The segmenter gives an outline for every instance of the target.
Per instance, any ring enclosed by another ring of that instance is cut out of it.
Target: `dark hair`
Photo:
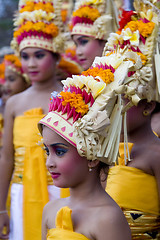
[[[156,102],[156,106],[152,113],[152,115],[156,113],[160,112],[160,103],[158,102]]]
[[[100,176],[101,182],[105,182],[107,178],[109,167],[109,165],[105,163],[100,161],[98,166],[100,166],[98,168]]]

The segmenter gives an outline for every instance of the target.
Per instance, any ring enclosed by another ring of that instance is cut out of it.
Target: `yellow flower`
[[[84,100],[83,102],[83,98],[81,94],[76,94],[74,91],[73,93],[69,92],[61,92],[60,95],[61,95],[63,100],[62,101],[62,105],[65,106],[66,106],[68,102],[69,103],[72,109],[74,107],[76,112],[79,113],[81,113],[82,116],[86,113],[88,112],[89,108],[87,104],[85,104]]]
[[[130,21],[125,27],[124,29],[131,28],[129,29],[133,32],[137,30],[138,28],[138,21]]]
[[[82,17],[87,18],[88,18],[92,21],[94,22],[99,16],[100,18],[100,14],[98,10],[97,9],[86,6],[84,7],[82,7],[74,12],[73,13],[73,17],[77,17],[75,16],[82,18]]]
[[[152,22],[144,23],[141,19],[138,23],[138,29],[141,35],[145,38],[147,38],[152,32],[154,28],[155,24],[155,23]]]

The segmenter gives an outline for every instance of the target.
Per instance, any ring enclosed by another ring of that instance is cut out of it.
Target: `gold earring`
[[[143,114],[144,116],[148,116],[149,115],[149,111],[145,110],[144,109]]]

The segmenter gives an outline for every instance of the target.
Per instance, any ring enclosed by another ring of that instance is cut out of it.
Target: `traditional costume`
[[[44,205],[51,199],[55,199],[60,197],[60,190],[54,186],[51,178],[45,166],[46,157],[44,151],[41,147],[41,137],[38,132],[37,123],[44,115],[41,108],[37,108],[35,109],[31,109],[27,111],[21,116],[17,116],[14,121],[13,136],[13,140],[15,152],[14,157],[15,161],[12,187],[11,192],[11,226],[10,239],[17,240],[27,239],[37,240],[41,239],[41,229],[42,213]],[[59,53],[63,52],[64,41],[63,32],[63,26],[61,16],[61,1],[57,1],[47,0],[43,1],[39,0],[34,1],[20,0],[19,3],[19,10],[14,20],[14,37],[11,43],[12,47],[18,55],[22,49],[29,47],[35,47],[47,50],[55,53]]]

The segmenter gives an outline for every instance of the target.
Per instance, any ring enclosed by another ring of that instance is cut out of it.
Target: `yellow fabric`
[[[147,174],[141,170],[132,167],[124,166],[116,166],[114,167],[113,167],[109,170],[109,174],[107,180],[106,192],[117,202],[120,207],[125,208],[137,210],[153,214],[155,214],[159,215],[159,205],[158,190],[156,180],[154,176]]]
[[[77,233],[73,231],[73,227],[71,215],[72,211],[69,207],[62,207],[58,212],[56,218],[56,227],[57,228],[48,230],[47,239],[48,240],[53,240],[51,239],[58,240],[89,240],[88,238],[83,235],[79,233]]]
[[[44,150],[38,145],[38,141],[41,141],[41,137],[38,130],[37,125],[38,121],[44,116],[41,108],[32,109],[25,112],[23,116],[19,116],[15,118],[14,125],[13,134],[15,154],[15,173],[13,178],[13,182],[18,179],[16,177],[18,176],[20,181],[19,183],[23,182],[23,228],[24,240],[32,239],[33,240],[37,240],[41,239],[41,224],[43,207],[49,200],[47,188],[47,173],[45,165],[45,159]],[[16,173],[20,173],[19,175]]]
[[[119,154],[118,161],[118,165],[125,165],[125,159],[124,161],[125,157],[125,153],[124,155],[125,150],[124,147],[125,147],[124,143],[119,143]],[[133,146],[133,143],[129,143],[128,141],[128,148],[130,154]],[[126,151],[126,157],[128,160],[128,154]],[[126,148],[127,150],[127,147]]]

